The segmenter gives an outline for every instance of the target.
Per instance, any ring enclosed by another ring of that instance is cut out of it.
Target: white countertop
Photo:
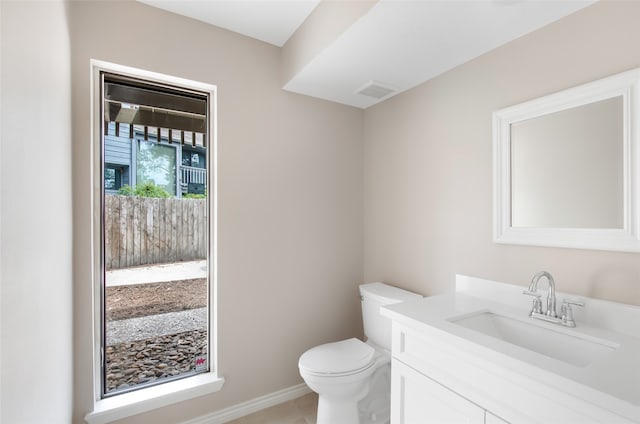
[[[519,320],[529,321],[530,297],[522,295],[523,287],[462,276],[458,276],[456,292],[388,306],[381,309],[382,314],[402,324],[462,348],[485,360],[497,363],[510,370],[553,386],[568,393],[577,393],[580,398],[635,421],[640,421],[640,308],[632,306],[557,293],[558,306],[563,298],[579,299],[585,303],[584,310],[575,312],[576,328],[570,328],[536,319],[534,324],[559,332],[586,338],[600,339],[618,347],[597,360],[585,366],[577,366],[521,347],[454,323],[449,319],[482,311],[488,311]],[[539,291],[546,295],[546,288]]]

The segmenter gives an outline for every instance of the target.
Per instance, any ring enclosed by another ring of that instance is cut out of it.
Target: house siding
[[[106,136],[105,139],[105,161],[106,163],[129,166],[132,162],[131,143],[130,139],[123,139],[122,137]]]

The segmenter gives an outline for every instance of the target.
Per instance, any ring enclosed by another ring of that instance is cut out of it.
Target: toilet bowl
[[[309,388],[319,394],[317,424],[340,423],[360,423],[358,403],[370,392],[371,376],[382,363],[374,348],[356,338],[321,345],[306,352],[300,357],[299,364],[300,373]]]
[[[379,306],[422,298],[422,296],[382,283],[368,283],[360,286],[364,326],[367,343],[355,338],[320,345],[306,351],[299,359],[300,374],[310,389],[318,394],[318,407],[317,424],[389,424],[390,382],[390,321],[379,314]]]

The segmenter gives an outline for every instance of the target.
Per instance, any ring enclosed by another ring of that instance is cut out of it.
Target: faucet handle
[[[574,320],[573,315],[572,305],[579,306],[584,306],[584,302],[567,299],[564,299],[561,308],[561,321],[563,325],[570,327],[575,327],[576,325]]]
[[[584,302],[576,300],[568,299],[563,299],[563,306],[569,306],[570,308],[570,305],[581,306],[581,307],[585,306]]]
[[[529,315],[531,316],[535,313],[536,314],[543,314],[542,309],[541,294],[540,294],[536,291],[524,290],[522,293],[529,296],[533,296],[534,298],[531,311]]]

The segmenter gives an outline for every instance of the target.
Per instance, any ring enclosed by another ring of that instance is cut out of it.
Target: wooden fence
[[[185,199],[173,198],[163,199],[113,195],[105,195],[105,266],[107,270],[150,264],[167,263],[189,260],[205,259],[207,250],[207,216],[206,199]]]

